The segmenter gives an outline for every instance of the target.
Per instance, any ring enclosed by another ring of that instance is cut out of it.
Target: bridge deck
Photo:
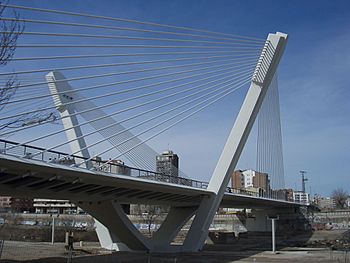
[[[156,181],[140,177],[134,177],[126,175],[122,175],[110,174],[99,171],[91,171],[86,169],[68,166],[55,163],[48,163],[35,160],[5,155],[1,155],[0,160],[0,166],[2,169],[0,176],[0,192],[5,194],[51,198],[64,198],[76,201],[85,201],[89,200],[94,201],[110,199],[114,199],[122,203],[160,203],[188,205],[198,204],[202,195],[208,195],[213,194],[209,191],[203,189],[161,181]]]
[[[127,175],[118,174],[114,174],[98,171],[92,171],[87,169],[74,167],[56,163],[50,163],[26,158],[0,154],[0,192],[5,195],[35,197],[57,199],[68,199],[76,202],[83,201],[100,201],[108,199],[115,200],[120,203],[138,203],[161,204],[185,206],[189,206],[198,205],[202,197],[215,194],[206,189],[180,184],[165,180],[161,181],[154,181],[154,178],[148,178],[143,176],[135,177]],[[226,193],[221,203],[222,207],[248,208],[271,207],[283,207],[300,206],[300,204],[290,202],[235,193]]]

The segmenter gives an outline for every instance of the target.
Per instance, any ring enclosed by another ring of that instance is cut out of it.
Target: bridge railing
[[[246,189],[242,189],[227,187],[226,192],[229,193],[236,194],[247,195],[255,197],[271,199],[279,200],[288,201],[287,195],[282,191],[280,190],[272,190],[274,189],[267,190],[259,189],[258,187],[257,191],[251,191]]]
[[[98,159],[93,159],[91,163],[94,170],[113,174],[126,175],[156,181],[188,186],[197,188],[206,189],[208,184],[209,183],[190,179],[169,175],[152,171],[135,168],[117,162],[109,162]],[[6,140],[0,139],[0,153],[13,156],[37,160],[49,163],[53,163],[62,165],[73,166],[78,163],[80,163],[88,159],[81,156],[71,155],[57,151],[49,150],[47,151],[43,148],[27,145],[22,145],[18,143]]]
[[[101,171],[106,173],[124,175],[141,178],[149,180],[193,187],[202,189],[206,189],[208,185],[208,182],[199,181],[186,178],[169,175],[127,166],[117,161],[108,162],[100,159],[92,159],[92,167],[97,171]],[[73,166],[86,160],[87,158],[51,150],[47,151],[43,148],[27,145],[22,145],[18,143],[6,140],[0,139],[0,153],[13,156],[37,160],[49,163],[54,163],[62,165]],[[275,190],[263,191],[252,191],[245,189],[240,189],[227,187],[225,192],[229,193],[238,194],[256,197],[283,200],[287,200],[286,196]]]

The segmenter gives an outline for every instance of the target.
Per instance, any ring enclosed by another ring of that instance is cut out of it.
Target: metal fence
[[[6,140],[0,139],[0,153],[8,155],[36,160],[48,163],[56,163],[54,164],[73,166],[88,160],[89,159],[83,157],[46,149],[34,146],[26,145]],[[181,185],[184,185],[197,188],[206,189],[208,184],[209,183],[181,177],[172,176],[165,174],[136,168],[117,163],[111,162],[108,163],[99,159],[92,159],[91,162],[92,169],[102,172],[110,174],[126,175],[156,181],[164,182]],[[82,165],[80,168],[84,168]]]
[[[260,191],[252,191],[244,189],[242,189],[227,187],[226,189],[226,193],[236,194],[249,196],[261,198],[271,199],[285,201],[291,201],[289,200],[288,199],[286,193],[280,190],[275,190],[271,189],[267,190],[268,191],[261,189],[257,189]]]

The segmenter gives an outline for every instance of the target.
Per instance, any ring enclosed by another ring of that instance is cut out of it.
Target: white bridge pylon
[[[210,181],[207,189],[215,195],[203,197],[198,207],[171,207],[169,214],[157,232],[149,239],[145,238],[135,227],[128,218],[119,204],[108,200],[92,205],[81,207],[97,219],[97,232],[101,245],[106,248],[121,250],[121,241],[129,248],[135,250],[143,250],[164,252],[173,250],[171,243],[186,222],[194,215],[194,219],[183,245],[175,248],[184,251],[198,251],[203,247],[211,223],[223,197],[231,175],[235,168],[256,118],[269,86],[274,76],[283,53],[287,42],[287,35],[279,32],[273,34],[269,34],[257,65],[247,94]],[[96,109],[95,105],[90,101],[74,104],[74,100],[80,101],[84,98],[76,92],[69,92],[69,95],[63,93],[73,90],[60,72],[51,72],[46,76],[55,104],[61,115],[63,123],[72,152],[76,152],[81,156],[91,158],[74,112],[83,112],[89,109],[95,109],[89,113],[89,117],[81,113],[83,118],[88,119],[92,116],[96,118],[106,115],[103,111]],[[110,117],[102,120],[97,126],[102,128],[116,121]]]

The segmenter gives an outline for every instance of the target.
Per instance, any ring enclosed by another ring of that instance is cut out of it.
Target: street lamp
[[[279,215],[274,215],[272,216],[268,216],[268,219],[271,220],[272,226],[272,252],[275,253],[276,253],[276,249],[275,234],[275,229],[276,231],[275,225],[275,221],[278,220],[279,220]]]
[[[50,211],[50,217],[52,217],[52,222],[51,237],[51,242],[52,246],[54,244],[55,234],[55,217],[59,217],[59,213],[55,214],[55,212],[54,214],[52,208]]]
[[[305,174],[308,172],[301,170],[300,173],[302,177],[302,192],[305,193],[305,182],[309,180],[305,177]]]

